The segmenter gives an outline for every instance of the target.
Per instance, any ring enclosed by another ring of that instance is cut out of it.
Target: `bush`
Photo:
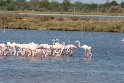
[[[110,13],[122,13],[123,12],[123,8],[120,6],[111,6],[108,11]]]

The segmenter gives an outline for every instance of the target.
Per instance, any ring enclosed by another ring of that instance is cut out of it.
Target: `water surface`
[[[98,15],[76,15],[62,14],[33,14],[30,13],[26,15],[33,16],[47,16],[51,17],[64,18],[77,17],[83,19],[124,19],[124,16],[112,16]]]
[[[83,59],[83,55],[84,51],[85,50],[77,48],[74,52],[72,57],[66,58],[52,58],[48,57],[43,59],[33,59],[14,57],[10,56],[6,57],[0,57],[0,83],[51,83],[124,83],[124,47],[122,42],[119,41],[123,38],[124,38],[124,33],[118,33],[98,32],[90,32],[60,31],[48,31],[28,30],[11,30],[7,29],[7,30],[0,29],[0,41],[1,43],[5,43],[9,41],[11,42],[24,43],[34,42],[39,44],[41,43],[45,43],[52,44],[52,38],[56,38],[60,39],[60,42],[64,41],[67,44],[71,43],[72,45],[77,40],[81,41],[81,45],[86,44],[92,46],[93,50],[92,48],[93,57],[91,60],[87,60]]]

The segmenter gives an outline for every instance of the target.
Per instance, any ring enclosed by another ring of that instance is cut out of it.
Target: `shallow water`
[[[109,16],[95,15],[74,15],[60,14],[30,14],[32,13],[26,15],[33,16],[51,16],[49,17],[53,16],[51,17],[62,18],[67,18],[74,17],[78,17],[82,19],[124,19],[124,16]]]
[[[69,42],[73,44],[77,40],[81,41],[81,45],[86,44],[92,46],[93,50],[92,49],[93,56],[91,60],[87,60],[83,59],[83,55],[84,51],[83,49],[75,49],[75,50],[72,57],[66,58],[54,58],[49,57],[42,59],[30,58],[24,58],[8,56],[9,57],[0,57],[0,83],[51,83],[124,83],[124,45],[120,40],[124,37],[124,33],[117,33],[97,32],[78,32],[72,31],[74,32],[68,31],[48,31],[28,30],[5,30],[1,29],[0,32],[0,41],[1,43],[5,43],[9,41],[11,42],[24,43],[34,42],[37,43],[45,43],[52,44],[52,40],[53,38],[57,38],[64,42],[69,43]]]

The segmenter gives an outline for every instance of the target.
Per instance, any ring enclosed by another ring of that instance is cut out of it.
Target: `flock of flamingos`
[[[84,50],[84,58],[91,58],[92,56],[92,55],[91,51],[92,47],[87,45],[82,45],[81,47],[80,42],[81,41],[78,41],[74,42],[78,45],[68,44],[66,46],[65,42],[61,43],[60,43],[58,39],[53,39],[53,41],[52,39],[53,43],[52,45],[46,44],[37,44],[33,42],[31,42],[27,44],[21,44],[13,42],[14,43],[8,42],[5,44],[4,43],[0,44],[0,56],[13,56],[28,57],[38,57],[43,58],[49,56],[59,57],[66,56],[72,56],[74,49],[79,48],[77,47],[85,49]],[[120,40],[123,42],[124,42],[124,39]]]
[[[13,56],[28,57],[39,57],[41,58],[49,56],[59,57],[66,56],[72,56],[74,49],[79,48],[77,47],[82,48],[83,48],[85,52],[83,53],[85,53],[84,56],[86,58],[90,58],[92,57],[91,48],[93,48],[87,45],[82,45],[81,47],[80,42],[81,41],[77,41],[76,40],[75,45],[71,44],[67,44],[66,46],[65,42],[61,43],[60,43],[58,39],[53,39],[53,41],[52,39],[53,43],[52,45],[46,44],[37,44],[33,42],[31,42],[27,44],[21,44],[13,42],[7,42],[6,44],[2,43],[0,45],[0,56]]]

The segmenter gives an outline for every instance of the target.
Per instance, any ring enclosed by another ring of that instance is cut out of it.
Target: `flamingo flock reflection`
[[[75,42],[78,43],[78,46],[71,44],[65,44],[65,42],[61,43],[60,43],[58,39],[53,39],[52,41],[54,42],[50,45],[51,44],[37,44],[33,42],[31,42],[27,44],[21,44],[13,42],[2,43],[0,45],[0,56],[14,56],[29,57],[39,57],[43,58],[49,56],[57,57],[66,56],[72,56],[72,55],[74,51],[74,49],[79,48],[77,47],[82,48],[86,51],[85,52],[84,57],[87,58],[91,58],[92,54],[91,51],[91,47],[86,45],[80,46],[80,42],[78,41]]]

